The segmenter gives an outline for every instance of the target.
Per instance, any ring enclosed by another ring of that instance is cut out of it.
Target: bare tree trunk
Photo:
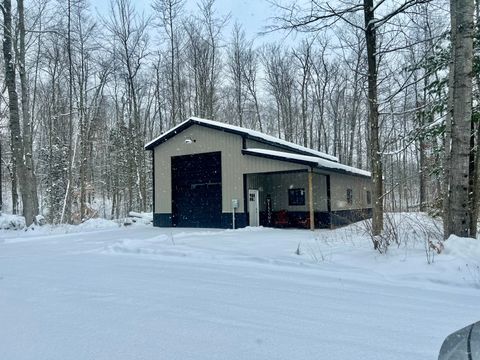
[[[251,44],[245,51],[245,64],[242,69],[244,70],[243,77],[248,92],[252,98],[254,103],[255,109],[256,119],[260,131],[263,131],[263,128],[261,116],[259,103],[257,93],[257,83],[258,61],[258,57]]]
[[[426,123],[425,118],[425,112],[423,111],[418,114],[418,125],[420,129],[420,133],[418,141],[419,153],[419,170],[420,174],[419,181],[419,208],[421,212],[426,212],[426,187],[427,179],[426,172],[427,174],[426,157],[426,141],[424,133],[423,135],[423,130]],[[426,104],[426,95],[428,83],[428,75],[424,75],[423,90],[423,98],[421,101],[418,93],[417,80],[416,72],[414,74],[415,88],[415,101],[416,107],[420,109],[420,108]]]
[[[475,237],[478,231],[477,226],[479,211],[479,196],[480,174],[480,153],[479,149],[480,143],[480,126],[477,124],[475,129],[475,123],[472,115],[472,124],[473,128],[472,130],[471,155],[474,157],[470,159],[470,165],[472,169],[470,171],[470,181],[471,187],[470,191],[471,195],[470,208],[471,213],[470,234],[471,237]],[[477,0],[475,3],[475,16],[477,23],[477,32],[478,30],[478,22],[480,18],[480,5]],[[480,89],[480,74],[475,71],[475,80],[477,89]]]
[[[32,139],[32,125],[30,115],[30,110],[28,84],[25,62],[26,53],[25,36],[25,27],[24,4],[23,0],[17,0],[19,36],[19,49],[18,56],[19,72],[21,88],[21,97],[23,124],[23,139],[25,168],[25,177],[23,186],[30,199],[32,208],[31,210],[34,216],[38,214],[38,205],[37,184],[34,169]]]
[[[474,167],[473,188],[471,199],[471,215],[470,236],[475,238],[478,231],[478,225],[477,225],[479,213],[479,197],[480,175],[480,153],[479,149],[480,143],[480,126],[477,125],[476,132],[476,147],[474,163]]]
[[[80,190],[79,201],[80,205],[79,214],[79,218],[80,222],[86,221],[87,201],[86,196],[87,174],[87,144],[85,127],[86,127],[84,115],[80,115],[80,125],[79,123],[80,131],[79,135],[80,139],[80,153],[79,176],[79,180]]]
[[[86,92],[85,63],[84,42],[83,35],[82,22],[79,15],[78,33],[79,42],[79,54],[80,62],[78,78],[78,105],[79,127],[80,135],[79,133],[80,151],[79,176],[80,188],[80,196],[79,200],[80,204],[79,218],[80,222],[86,221],[86,215],[87,207],[86,203],[87,169],[87,148],[88,144],[87,135],[87,120],[85,106],[86,108]]]
[[[3,185],[2,168],[2,160],[1,162],[2,154],[2,149],[1,138],[0,141],[0,215],[2,214],[3,202]]]
[[[451,166],[448,178],[450,211],[444,234],[447,238],[452,234],[465,237],[469,236],[470,224],[469,197],[469,166],[470,144],[470,127],[472,112],[472,70],[473,48],[473,31],[474,25],[473,21],[474,5],[473,0],[451,1],[452,20],[452,30],[456,33],[454,39],[454,66],[453,85],[450,90],[454,93],[449,95],[453,102],[453,114],[451,128]]]
[[[308,145],[307,123],[308,113],[308,88],[310,79],[311,51],[312,44],[308,41],[304,41],[298,53],[295,51],[293,51],[293,55],[297,58],[300,64],[301,68],[300,95],[301,93],[301,108],[302,142],[303,146],[307,147]]]
[[[443,194],[443,215],[444,235],[445,239],[449,236],[450,232],[449,228],[451,227],[450,196],[449,186],[451,167],[451,151],[452,131],[452,127],[454,112],[453,104],[454,98],[454,76],[455,60],[454,62],[456,47],[455,49],[456,23],[456,18],[454,13],[455,5],[455,0],[450,0],[450,7],[451,8],[450,15],[451,25],[450,36],[452,47],[452,52],[449,66],[448,89],[447,111],[445,127],[444,143],[445,155],[443,161],[443,175],[444,177],[442,190]]]
[[[62,223],[66,217],[68,223],[71,223],[71,191],[73,184],[73,160],[74,156],[73,131],[73,73],[71,29],[72,4],[70,0],[68,0],[67,38],[67,50],[69,67],[68,65],[69,81],[69,101],[68,124],[69,139],[68,148],[68,175],[67,184],[64,197],[64,204],[60,222]]]
[[[169,20],[168,25],[170,33],[170,52],[171,50],[170,64],[171,68],[170,69],[171,94],[171,107],[172,105],[171,114],[171,121],[173,125],[177,124],[176,98],[175,75],[175,40],[173,26],[172,5],[173,4],[169,3]]]
[[[184,0],[155,0],[152,6],[160,19],[161,24],[167,34],[169,41],[170,62],[168,72],[170,85],[170,96],[171,110],[170,122],[172,126],[177,125],[177,119],[181,112],[179,110],[181,105],[177,103],[177,98],[180,99],[180,94],[178,94],[179,90],[180,82],[176,80],[176,71],[178,73],[178,69],[179,61],[177,56],[178,52],[178,44],[176,44],[176,37],[177,32],[175,26],[179,14],[182,10],[184,4]]]
[[[370,146],[371,164],[373,188],[372,189],[373,200],[372,235],[380,235],[383,229],[383,173],[379,139],[379,115],[377,97],[377,74],[376,51],[376,30],[374,22],[374,5],[373,0],[364,0],[364,14],[366,30],[365,29],[367,51],[368,71],[368,88],[369,110],[370,138]],[[373,244],[376,249],[378,244]]]
[[[354,72],[353,87],[353,95],[349,123],[349,147],[347,161],[347,165],[353,166],[353,153],[355,141],[355,130],[356,128],[360,102],[359,100],[360,96],[359,85],[359,77],[362,55],[363,54],[359,51],[357,56],[355,68]]]
[[[232,32],[232,42],[229,49],[228,60],[229,69],[231,74],[230,75],[234,91],[236,113],[237,117],[237,123],[241,128],[243,125],[244,101],[244,78],[246,62],[245,37],[244,32],[238,23],[235,23]]]
[[[23,180],[20,183],[20,188],[23,206],[23,213],[27,226],[33,223],[35,217],[38,213],[38,200],[33,197],[37,193],[31,189],[33,185],[30,181],[33,173],[33,169],[29,170],[24,160],[25,153],[23,139],[21,133],[18,96],[16,88],[16,80],[15,65],[13,61],[12,30],[11,0],[4,0],[3,5],[4,29],[3,50],[5,69],[5,82],[8,90],[10,123],[9,124],[11,133],[12,161],[18,170],[18,177]]]
[[[9,173],[10,173],[11,184],[12,200],[12,214],[18,214],[18,205],[19,197],[18,193],[17,174],[17,169],[16,162],[13,157],[13,154],[12,157],[12,162],[11,164]]]
[[[477,196],[478,192],[477,188],[478,184],[478,180],[477,176],[478,172],[477,167],[478,158],[477,154],[478,154],[475,142],[475,135],[477,133],[474,120],[472,116],[471,123],[470,143],[469,166],[469,194],[470,200],[469,204],[470,216],[470,226],[469,230],[470,236],[476,238],[477,230],[477,226],[478,210],[477,205],[478,201]]]

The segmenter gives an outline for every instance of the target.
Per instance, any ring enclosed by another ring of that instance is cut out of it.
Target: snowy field
[[[453,239],[447,243],[444,253],[435,257],[433,264],[427,264],[424,245],[413,225],[403,225],[408,234],[399,248],[394,245],[385,256],[373,251],[370,240],[359,225],[329,231],[286,230],[251,228],[236,230],[161,229],[142,224],[121,227],[110,221],[92,220],[80,226],[44,227],[29,231],[0,230],[0,360],[169,359],[436,359],[443,339],[450,333],[480,319],[480,246],[473,240]],[[422,225],[430,220],[420,215],[415,215]]]

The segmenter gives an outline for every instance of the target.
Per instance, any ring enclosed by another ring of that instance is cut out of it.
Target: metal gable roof
[[[190,118],[161,135],[145,145],[145,150],[152,150],[157,146],[178,134],[189,127],[194,124],[206,127],[239,135],[248,139],[251,139],[283,149],[293,151],[305,155],[318,157],[333,162],[338,163],[338,158],[328,154],[318,151],[271,136],[257,131],[244,128],[211,120],[203,119],[195,117],[190,117]]]
[[[246,155],[256,156],[261,157],[306,165],[329,171],[363,177],[371,178],[371,173],[367,171],[331,161],[318,157],[295,154],[271,150],[250,148],[248,149],[243,149],[242,153]]]

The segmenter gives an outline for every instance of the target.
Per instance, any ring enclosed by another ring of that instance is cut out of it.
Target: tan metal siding
[[[284,209],[288,211],[308,211],[308,197],[309,199],[308,190],[308,173],[307,172],[303,173],[283,174],[280,175],[272,176],[272,191],[277,196],[273,197],[272,206],[275,211]],[[288,205],[288,189],[295,189],[300,188],[304,189],[305,193],[305,205],[291,206]]]
[[[324,175],[313,173],[313,183],[314,205],[314,211],[328,211],[327,200],[327,189],[326,176]]]
[[[279,204],[278,202],[279,209],[285,209],[289,211],[309,211],[308,200],[309,202],[308,185],[308,172],[303,173],[291,174],[284,174],[273,177],[274,187],[277,186],[280,191]],[[326,177],[318,174],[313,174],[313,193],[314,211],[326,211],[327,209]],[[288,205],[288,189],[293,189],[296,188],[301,188],[305,190],[305,206],[292,206]]]
[[[276,160],[264,158],[248,155],[243,155],[240,161],[243,173],[261,173],[281,171],[304,170],[309,168],[308,166]]]
[[[366,190],[371,191],[371,180],[367,178],[340,174],[331,174],[331,202],[332,210],[347,210],[371,208],[372,205],[367,204]],[[353,204],[347,204],[347,190],[348,188],[352,189],[353,195]]]
[[[266,198],[267,194],[271,193],[271,185],[269,179],[270,175],[264,174],[250,174],[247,178],[247,189],[254,189],[259,190],[259,211],[265,211]]]
[[[289,153],[294,153],[296,154],[301,153],[290,149],[263,143],[261,142],[250,139],[246,139],[246,148],[253,148],[271,150],[284,152]]]
[[[288,163],[280,161],[246,155],[242,155],[242,137],[237,135],[212,129],[197,125],[192,126],[155,148],[155,213],[171,213],[171,156],[178,156],[217,151],[221,151],[222,167],[222,212],[231,212],[231,198],[240,199],[238,212],[244,212],[243,195],[243,174],[293,170],[309,168],[306,166]],[[196,141],[188,144],[184,141],[188,138]]]
[[[257,174],[248,176],[248,189],[258,189],[260,196],[260,211],[265,210],[266,195],[270,194],[272,199],[272,209],[275,211],[283,210],[292,211],[308,211],[308,172],[302,172],[300,173],[272,174],[263,175]],[[327,211],[326,180],[325,175],[313,174],[314,211]],[[305,189],[306,194],[305,196],[306,204],[301,206],[292,206],[288,205],[288,189],[299,188]]]

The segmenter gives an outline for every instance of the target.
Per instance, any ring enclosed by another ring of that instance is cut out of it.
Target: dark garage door
[[[180,227],[221,227],[222,199],[221,172],[221,153],[218,152],[200,154],[172,157],[172,225]]]

